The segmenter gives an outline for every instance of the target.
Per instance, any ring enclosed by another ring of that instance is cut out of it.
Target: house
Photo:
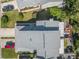
[[[37,56],[45,57],[43,58],[46,59],[50,59],[48,58],[54,59],[52,58],[56,59],[58,59],[56,58],[60,55],[58,54],[64,54],[64,50],[63,46],[65,45],[61,45],[65,42],[64,41],[63,39],[62,42],[60,37],[62,36],[63,38],[64,34],[61,30],[62,34],[60,34],[60,29],[65,30],[62,28],[59,29],[59,27],[63,27],[59,25],[60,22],[59,21],[55,21],[52,19],[49,20],[36,21],[35,23],[18,22],[16,24],[15,29],[15,33],[16,37],[14,38],[16,38],[15,45],[15,49],[16,53],[21,52],[25,52],[29,51],[32,52],[36,50],[37,52]]]
[[[18,6],[18,10],[21,11],[25,10],[26,9],[32,9],[32,10],[43,9],[54,6],[62,6],[63,0],[16,0]],[[33,9],[33,8],[34,8],[35,9]]]

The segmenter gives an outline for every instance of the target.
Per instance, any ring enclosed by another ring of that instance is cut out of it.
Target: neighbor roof
[[[64,0],[16,0],[18,5],[20,9],[22,9],[26,7],[31,7],[39,5],[38,4],[42,5],[50,2],[59,2]]]
[[[37,55],[45,57],[46,55],[46,58],[57,57],[59,55],[60,41],[59,25],[59,22],[57,21],[37,21],[35,25],[35,23],[17,23],[16,26],[15,31],[16,29],[16,39],[15,48],[17,52],[20,51],[25,51],[32,50],[30,51],[34,50],[37,50]]]

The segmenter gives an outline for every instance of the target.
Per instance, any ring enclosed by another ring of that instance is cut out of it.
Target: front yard
[[[9,20],[7,24],[6,23],[6,27],[4,23],[4,22],[1,21],[1,27],[3,28],[7,27],[10,28],[14,28],[15,26],[15,22],[18,21],[27,21],[32,18],[32,13],[34,12],[31,12],[23,13],[23,18],[20,17],[22,16],[20,16],[18,11],[17,10],[11,11],[10,11],[3,13],[8,16]]]
[[[14,0],[1,0],[2,3],[12,1]]]
[[[39,12],[35,12],[31,11],[32,12],[28,12],[22,13],[17,11],[19,10],[15,10],[13,11],[9,11],[4,13],[4,15],[7,15],[8,19],[8,20],[6,24],[6,19],[3,20],[2,18],[1,23],[1,28],[14,28],[15,26],[16,21],[30,21],[28,20],[33,21],[33,19],[40,20],[48,20],[49,18],[49,13],[47,11],[43,10]],[[5,22],[4,23],[4,21],[5,21]]]
[[[2,48],[2,58],[17,58],[17,54],[15,53],[15,49],[11,48],[7,49],[8,48]]]

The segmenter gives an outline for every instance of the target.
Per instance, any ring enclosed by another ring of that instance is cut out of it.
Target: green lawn
[[[15,22],[18,21],[27,21],[32,18],[32,13],[34,12],[31,12],[23,13],[24,17],[23,19],[20,19],[19,12],[16,10],[12,11],[10,11],[3,13],[9,17],[9,22],[6,24],[8,28],[14,28],[15,26]],[[2,26],[5,24],[1,24],[1,27],[4,28],[6,27]]]
[[[15,53],[15,49],[11,49],[10,47],[10,49],[4,48],[2,48],[2,58],[17,58],[17,54]]]
[[[65,40],[64,38],[64,48],[66,48],[68,43],[66,38]]]
[[[12,1],[14,0],[1,0],[2,3]]]
[[[33,19],[39,20],[37,19],[43,20],[44,19],[45,20],[49,18],[49,16],[48,12],[44,10],[39,12],[34,12],[36,13],[32,12],[29,12],[23,13],[23,17],[22,19],[20,15],[19,17],[19,13],[18,10],[13,10],[15,11],[10,11],[3,13],[9,17],[9,20],[7,24],[6,23],[7,26],[6,27],[4,26],[5,24],[1,22],[1,27],[3,28],[7,28],[5,27],[10,28],[14,28],[15,26],[16,21],[30,21],[28,20],[33,21]]]

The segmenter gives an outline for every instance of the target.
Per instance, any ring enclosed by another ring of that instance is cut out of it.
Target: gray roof
[[[20,9],[22,9],[26,7],[30,7],[37,6],[39,4],[43,5],[44,4],[51,2],[55,2],[64,1],[62,0],[16,0],[18,5]]]
[[[60,37],[59,28],[58,30],[59,24],[58,26],[59,22],[57,21],[52,21],[52,23],[56,23],[58,24],[53,24],[53,26],[51,26],[52,24],[49,26],[45,26],[46,24],[46,23],[41,26],[44,26],[37,29],[34,28],[35,27],[38,28],[36,27],[40,26],[40,24],[38,24],[38,26],[34,26],[33,25],[33,24],[36,25],[33,23],[22,23],[18,24],[20,23],[17,24],[15,30],[16,28],[16,40],[15,47],[16,51],[22,51],[33,50],[37,50],[37,55],[45,57],[46,55],[46,58],[55,57],[57,57],[59,55],[59,51],[58,53],[60,46]],[[26,26],[26,24],[30,24],[30,25],[34,27],[32,27],[31,29],[27,29],[25,28],[29,28],[31,27]],[[55,30],[51,29],[55,27],[57,27],[57,30],[53,29]],[[45,28],[43,29],[39,29],[42,28],[45,27]],[[51,28],[49,29],[45,30],[47,29],[46,28]],[[40,22],[38,22],[35,24],[39,23]],[[49,25],[51,22],[49,24],[47,23]],[[23,30],[24,29],[26,30]]]

